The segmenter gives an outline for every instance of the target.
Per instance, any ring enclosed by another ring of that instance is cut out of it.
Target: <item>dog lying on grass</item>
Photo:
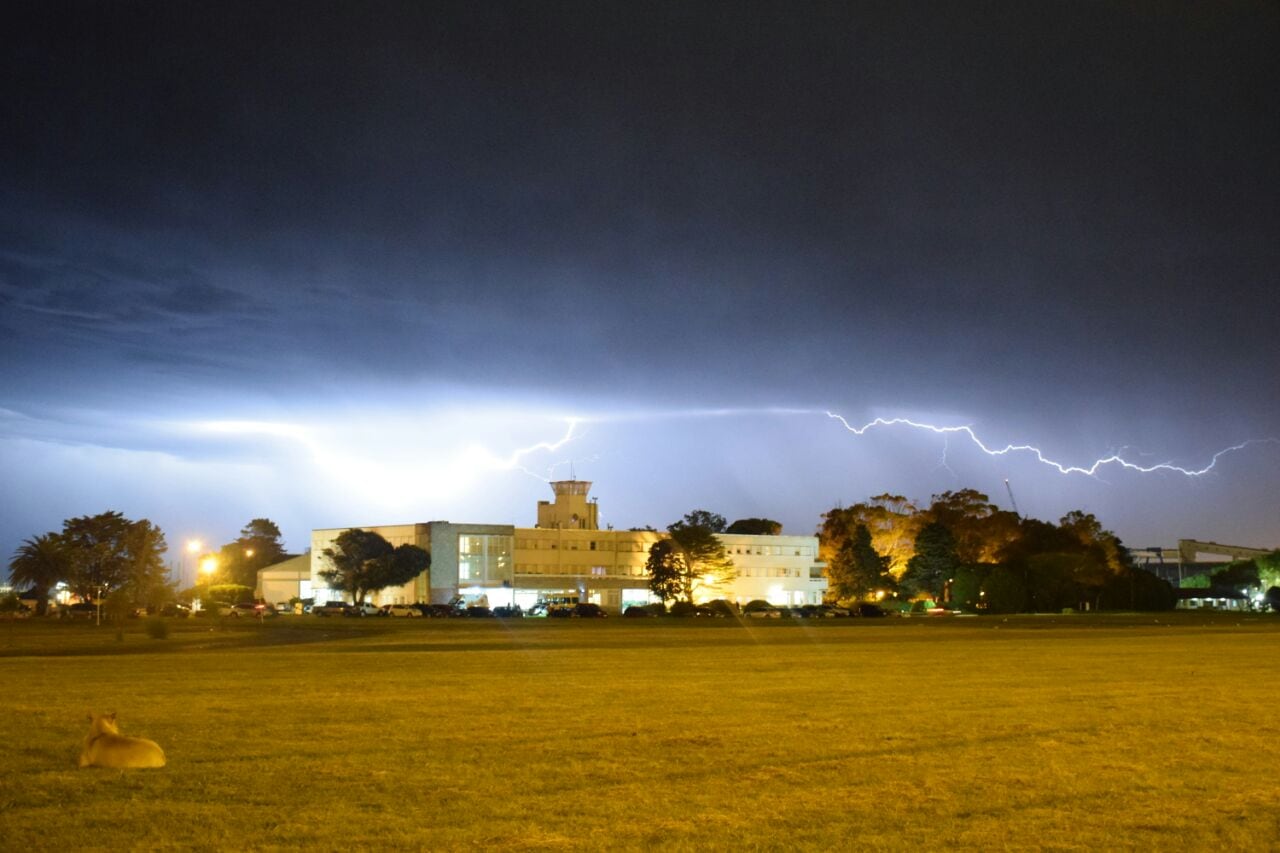
[[[82,752],[79,761],[79,767],[128,768],[148,768],[163,767],[166,763],[164,753],[155,741],[121,735],[116,724],[116,713],[98,715],[91,712],[88,718],[91,724],[89,733],[84,740]]]

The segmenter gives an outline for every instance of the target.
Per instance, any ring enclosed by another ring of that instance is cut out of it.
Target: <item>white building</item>
[[[467,602],[484,602],[492,606],[516,604],[526,608],[546,598],[569,596],[615,611],[654,600],[648,590],[645,566],[651,545],[668,534],[654,531],[599,530],[597,504],[589,499],[590,482],[570,480],[551,483],[555,501],[538,501],[536,526],[530,528],[489,524],[458,524],[442,521],[396,525],[374,525],[361,528],[377,532],[393,545],[414,544],[431,552],[431,570],[403,587],[383,590],[374,597],[375,603],[447,602],[460,594]],[[780,605],[820,603],[827,587],[816,536],[719,534],[737,571],[737,578],[723,588],[701,590],[699,600],[722,598],[742,604],[758,598]],[[347,527],[312,531],[309,581],[311,596],[301,596],[301,582],[292,594],[323,601],[343,599],[342,593],[329,590],[319,572],[328,567],[323,553]]]

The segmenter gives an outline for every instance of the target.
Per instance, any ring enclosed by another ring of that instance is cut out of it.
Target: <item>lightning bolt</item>
[[[521,463],[525,457],[538,452],[555,452],[576,437],[575,432],[582,419],[574,417],[566,418],[566,429],[561,438],[555,441],[545,441],[512,451],[506,458],[500,457],[482,448],[473,450],[488,467],[500,470],[516,470],[543,482],[549,482],[556,466],[565,462],[559,462],[552,465],[545,477],[530,470]]]
[[[1256,444],[1280,442],[1274,438],[1248,440],[1215,452],[1205,466],[1198,469],[1186,468],[1167,462],[1150,465],[1142,465],[1129,461],[1117,453],[1096,460],[1087,467],[1067,465],[1049,458],[1037,447],[1027,444],[1009,444],[1002,448],[990,447],[978,437],[969,425],[941,426],[919,422],[906,418],[877,418],[859,427],[853,426],[845,417],[827,410],[827,416],[840,422],[846,430],[860,436],[872,429],[903,426],[944,436],[962,435],[988,456],[997,457],[1018,453],[1030,454],[1040,462],[1055,469],[1062,474],[1082,474],[1093,478],[1103,467],[1114,466],[1141,473],[1167,471],[1191,477],[1201,477],[1212,471],[1221,457]]]

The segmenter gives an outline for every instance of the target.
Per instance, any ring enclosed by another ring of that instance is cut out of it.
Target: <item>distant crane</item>
[[[1020,513],[1016,503],[1009,479],[1005,477],[1004,481],[1015,516],[1020,519]]]

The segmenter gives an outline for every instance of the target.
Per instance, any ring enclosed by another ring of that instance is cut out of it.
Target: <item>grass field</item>
[[[1131,616],[846,620],[824,622],[532,621],[280,619],[269,624],[213,628],[197,620],[174,624],[167,639],[150,640],[137,622],[125,628],[27,621],[0,625],[0,844],[6,850],[150,848],[846,849],[850,848],[1275,849],[1280,845],[1280,618],[1164,614]],[[122,731],[159,741],[170,762],[163,770],[76,770],[87,710],[118,710]]]

